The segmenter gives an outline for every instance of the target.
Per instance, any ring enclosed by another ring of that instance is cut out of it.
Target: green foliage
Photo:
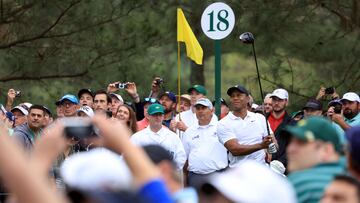
[[[110,81],[135,81],[141,95],[147,95],[152,78],[158,74],[166,80],[166,88],[175,92],[177,88],[176,8],[180,6],[204,49],[204,66],[196,66],[185,56],[185,47],[181,44],[182,86],[182,93],[194,82],[202,81],[202,73],[211,98],[214,92],[214,42],[206,37],[201,31],[200,22],[202,12],[212,1],[200,0],[166,1],[141,0],[137,1],[113,0],[102,1],[88,0],[77,0],[47,1],[39,0],[19,1],[1,0],[3,6],[0,12],[0,90],[3,97],[10,86],[23,91],[22,101],[51,104],[65,93],[76,93],[79,88],[86,87],[95,89],[105,88]],[[251,47],[241,43],[237,38],[242,32],[249,31],[255,35],[256,39],[255,43],[264,92],[271,92],[274,88],[283,87],[289,90],[293,109],[300,108],[307,98],[315,96],[320,86],[335,86],[340,94],[348,90],[359,91],[360,69],[359,57],[360,53],[359,40],[360,14],[350,0],[338,1],[291,1],[287,0],[273,1],[255,0],[233,1],[226,1],[234,10],[236,22],[233,32],[226,39],[222,40],[222,94],[226,99],[226,89],[231,85],[241,83],[250,89],[256,101],[261,102]]]

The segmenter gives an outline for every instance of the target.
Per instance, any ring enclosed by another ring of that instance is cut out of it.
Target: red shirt
[[[147,126],[148,128],[149,122],[145,117],[143,120],[142,118],[142,120],[137,122],[137,125],[138,131],[145,129]]]
[[[286,112],[284,111],[282,115],[277,119],[273,116],[273,113],[270,114],[268,118],[268,121],[273,132],[275,132],[275,131],[283,120],[285,116]]]

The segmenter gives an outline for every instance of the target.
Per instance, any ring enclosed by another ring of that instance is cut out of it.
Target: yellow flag
[[[189,25],[184,15],[184,14],[180,8],[178,8],[177,11],[177,41],[181,42],[185,42],[187,54],[187,56],[200,65],[202,64],[203,56],[203,50],[196,38]]]

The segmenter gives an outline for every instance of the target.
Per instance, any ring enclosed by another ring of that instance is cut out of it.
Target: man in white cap
[[[15,117],[15,127],[23,124],[27,122],[28,108],[23,104],[18,104],[20,105],[16,106],[15,107],[11,109],[11,111]]]
[[[115,118],[119,107],[120,106],[124,104],[124,101],[121,95],[115,93],[111,93],[109,94],[111,98],[111,104],[110,109],[112,113],[112,117]]]
[[[334,111],[334,107],[330,107],[328,110],[328,115],[331,119],[333,121],[338,125],[345,131],[351,127],[356,126],[360,126],[360,119],[359,106],[360,100],[359,95],[354,92],[347,92],[349,93],[345,93],[340,101],[342,105],[342,114],[335,113]]]
[[[178,112],[178,113],[186,111],[190,109],[191,105],[191,98],[189,94],[182,94],[180,97],[180,102],[177,104],[181,107],[179,107],[180,112]],[[178,110],[178,106],[177,109],[175,110]]]
[[[273,131],[279,147],[276,153],[272,157],[273,160],[279,160],[286,167],[287,165],[286,148],[289,142],[288,136],[284,136],[283,129],[288,125],[294,125],[295,121],[291,119],[286,110],[287,105],[288,107],[289,97],[288,92],[284,89],[275,89],[270,96],[272,103],[272,110],[267,116],[270,126]]]
[[[84,105],[86,106],[81,106],[79,110],[77,112],[77,116],[82,117],[88,117],[92,118],[94,115],[94,113],[91,107]]]
[[[216,132],[218,123],[217,118],[213,116],[214,108],[210,100],[206,98],[200,98],[195,104],[195,111],[198,121],[199,122],[191,126],[184,132],[182,140],[187,157],[187,166],[186,172],[188,172],[188,185],[194,186],[198,177],[207,176],[212,173],[223,170],[227,167],[228,163],[227,155],[227,151],[225,147],[220,143]]]
[[[271,95],[269,96],[272,100],[272,105],[273,109],[271,113],[269,114],[268,119],[271,129],[275,132],[282,122],[287,120],[289,117],[286,111],[286,107],[288,106],[289,98],[288,92],[284,89],[279,88],[281,89],[275,89]]]

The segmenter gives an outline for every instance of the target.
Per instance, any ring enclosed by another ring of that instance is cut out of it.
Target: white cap
[[[25,102],[21,104],[24,105],[29,109],[32,105],[32,104],[28,102]]]
[[[183,94],[179,97],[182,99],[185,99],[189,101],[190,103],[191,99],[191,98],[189,94]]]
[[[13,110],[18,110],[23,114],[26,116],[28,115],[28,109],[27,111],[24,107],[20,106],[15,106],[15,107],[11,109],[11,112],[15,111]]]
[[[94,116],[94,113],[92,108],[86,105],[82,106],[81,106],[79,110],[77,110],[78,114],[80,112],[84,112],[87,116],[91,117],[90,118]]]
[[[110,93],[110,96],[114,96],[115,97],[120,101],[123,103],[124,101],[122,97],[121,96],[121,95],[114,93]]]
[[[250,160],[242,163],[235,168],[230,169],[222,173],[211,175],[208,182],[213,186],[228,199],[234,202],[269,203],[297,203],[295,193],[290,183],[284,178],[272,172],[270,168],[262,164]]]
[[[71,156],[63,162],[60,171],[62,177],[65,183],[69,186],[76,189],[85,190],[111,190],[115,191],[131,189],[132,185],[132,175],[123,159],[122,160],[121,156],[108,150],[104,148],[97,148],[87,152],[78,153]]]
[[[251,105],[251,108],[255,109],[259,107],[259,105],[254,103]]]
[[[284,165],[282,164],[283,163],[277,160],[274,160],[270,162],[270,168],[275,172],[278,174],[282,175],[280,176],[285,176],[284,174],[286,169]]]
[[[271,95],[270,97],[277,97],[281,99],[284,99],[289,100],[289,97],[288,92],[284,89],[275,89]]]
[[[345,93],[342,98],[341,101],[342,102],[344,100],[352,101],[352,102],[356,101],[356,102],[360,103],[360,100],[359,95],[354,92],[347,92],[349,93]]]
[[[206,98],[200,98],[200,100],[199,98],[195,104],[195,106],[198,105],[200,105],[208,107],[209,109],[213,109],[213,106],[210,100]]]

